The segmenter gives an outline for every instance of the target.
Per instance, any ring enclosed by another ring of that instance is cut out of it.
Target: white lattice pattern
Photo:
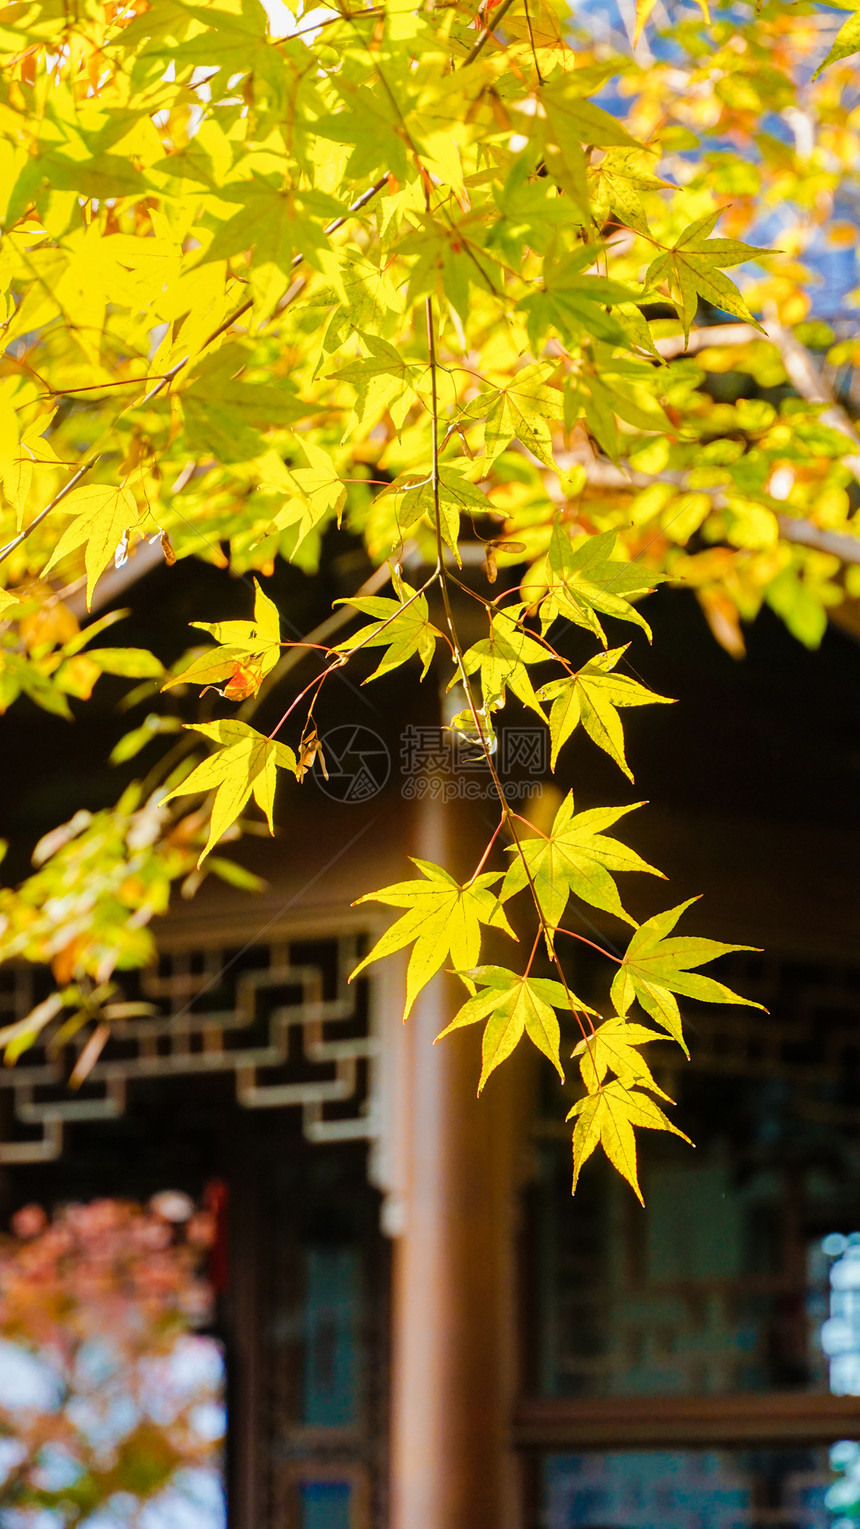
[[[378,1043],[373,1031],[373,1000],[365,981],[349,986],[347,978],[359,958],[359,935],[292,941],[285,936],[235,954],[223,946],[172,950],[141,980],[141,996],[156,1006],[157,1016],[114,1022],[107,1046],[78,1094],[70,1093],[66,1081],[85,1037],[53,1056],[40,1047],[26,1052],[16,1067],[0,1068],[1,1163],[47,1161],[62,1154],[65,1123],[116,1118],[124,1113],[130,1084],[170,1077],[233,1074],[237,1101],[248,1109],[294,1107],[301,1111],[304,1135],[313,1142],[373,1138],[379,1133],[375,1101]],[[0,972],[0,1025],[27,1015],[38,999],[33,969],[21,967]]]

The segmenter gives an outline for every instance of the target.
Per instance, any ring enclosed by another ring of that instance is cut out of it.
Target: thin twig
[[[458,67],[465,68],[475,61],[498,25],[513,4],[515,0],[501,0],[495,15],[491,24],[486,25],[471,49]]]
[[[556,932],[575,939],[589,946],[594,950],[620,965],[622,964],[621,959],[594,942],[574,931],[559,926],[556,930]]]
[[[33,521],[16,536],[13,540],[0,550],[0,562],[2,562],[24,542],[47,516],[76,486],[97,462],[98,456],[91,460],[83,463],[74,475],[45,508],[37,514]]]
[[[565,992],[569,1009],[576,1019],[584,1038],[588,1039],[582,1017],[575,1003],[554,944],[553,934],[542,908],[531,870],[515,825],[516,815],[508,802],[480,721],[453,614],[448,587],[448,574],[444,564],[440,494],[437,365],[433,298],[429,294],[425,300],[431,380],[432,442],[432,478],[438,578],[452,649],[475,728],[503,815],[524,871],[538,919],[538,936],[543,933],[549,954]]]
[[[538,83],[542,86],[544,82],[537,57],[528,0],[524,0],[525,13],[530,42]]]

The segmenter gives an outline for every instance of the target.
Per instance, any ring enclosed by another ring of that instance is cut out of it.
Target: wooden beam
[[[516,1407],[512,1429],[514,1446],[524,1450],[549,1452],[590,1449],[681,1448],[792,1443],[826,1443],[842,1438],[860,1438],[860,1398],[791,1392],[754,1395],[687,1397],[615,1397],[590,1400],[558,1399],[524,1399]]]

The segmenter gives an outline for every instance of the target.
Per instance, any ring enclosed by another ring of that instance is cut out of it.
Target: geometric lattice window
[[[828,1312],[828,1262],[821,1244],[828,1234],[852,1235],[860,1224],[860,970],[754,956],[726,959],[721,976],[739,991],[766,1004],[768,1012],[686,1003],[691,1061],[669,1042],[648,1048],[656,1077],[678,1106],[671,1115],[696,1143],[695,1151],[671,1137],[646,1132],[639,1143],[644,1212],[621,1180],[596,1159],[589,1165],[571,1202],[569,1138],[547,1119],[539,1124],[541,1170],[533,1197],[532,1265],[538,1363],[527,1384],[532,1394],[586,1398],[720,1396],[794,1390],[828,1393],[828,1365],[819,1334]],[[577,975],[577,992],[600,1005],[599,989],[589,993],[590,960]]]
[[[293,1107],[300,1111],[305,1138],[318,1142],[377,1136],[374,1080],[377,1049],[369,980],[346,981],[365,947],[363,936],[352,933],[327,938],[291,939],[285,934],[238,949],[229,944],[171,949],[161,956],[158,967],[136,976],[123,974],[124,996],[140,996],[155,1006],[156,1015],[113,1023],[108,1043],[80,1090],[72,1094],[66,1082],[83,1041],[82,1037],[54,1056],[38,1046],[28,1050],[14,1068],[0,1068],[0,1163],[48,1161],[62,1154],[64,1123],[117,1118],[125,1112],[129,1084],[180,1076],[232,1074],[238,1103],[252,1109]],[[0,1025],[25,1017],[41,998],[39,970],[22,966],[0,968]]]
[[[796,1448],[739,1450],[632,1451],[549,1457],[544,1466],[543,1510],[540,1522],[547,1529],[591,1529],[596,1524],[639,1529],[797,1529],[854,1529],[857,1518],[834,1514],[840,1479],[833,1476],[827,1448]]]
[[[531,1279],[532,1342],[525,1347],[532,1363],[514,1421],[515,1439],[531,1455],[534,1521],[549,1529],[693,1529],[851,1529],[860,1516],[860,1386],[854,1280],[860,1264],[860,968],[748,956],[727,957],[719,974],[731,987],[765,1004],[770,1013],[685,1002],[690,1061],[668,1042],[648,1048],[658,1082],[678,1104],[671,1117],[696,1141],[696,1151],[668,1135],[644,1132],[639,1155],[645,1210],[606,1162],[591,1161],[570,1201],[570,1138],[544,1115],[538,1123],[538,1166],[525,1236]],[[577,991],[598,1007],[605,994],[589,957],[571,977]]]

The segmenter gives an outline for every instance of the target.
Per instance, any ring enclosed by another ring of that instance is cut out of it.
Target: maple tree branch
[[[538,926],[523,977],[525,981],[530,973],[533,964],[540,940],[542,932],[541,927]]]
[[[856,479],[860,482],[860,438],[854,424],[845,410],[838,402],[832,388],[818,366],[811,352],[798,339],[792,330],[773,319],[768,319],[766,326],[768,336],[777,347],[790,382],[800,396],[814,404],[821,403],[826,405],[820,417],[821,422],[847,436],[857,448],[856,452],[841,458],[842,464],[848,468]]]
[[[702,349],[724,346],[738,346],[768,337],[752,324],[738,322],[692,328],[686,345],[682,334],[655,339],[655,348],[665,360],[697,353]]]
[[[591,947],[593,949],[619,965],[623,964],[621,959],[593,941],[572,930],[559,926],[556,931],[557,934],[563,934]]]
[[[437,377],[438,367],[436,351],[434,309],[432,295],[426,298],[427,339],[431,378],[432,447],[432,480],[437,561],[437,573],[452,650],[481,748],[501,809],[503,821],[507,826],[524,872],[538,919],[537,942],[542,934],[566,995],[569,1009],[576,1019],[584,1039],[587,1035],[582,1016],[576,1006],[554,944],[553,933],[543,911],[531,871],[515,823],[516,817],[507,799],[480,720],[453,614],[448,586],[448,573],[445,566],[439,486],[439,427]],[[500,832],[497,828],[490,846]]]
[[[276,666],[264,679],[256,695],[250,698],[242,705],[237,714],[239,720],[248,721],[268,695],[304,657],[305,649],[294,648],[283,655]],[[347,606],[343,606],[326,618],[306,635],[304,641],[308,648],[325,644],[328,638],[336,634],[356,613]],[[381,564],[358,589],[356,599],[376,594],[390,579],[390,571],[387,564]]]
[[[80,467],[73,478],[15,539],[0,550],[0,563],[4,560],[25,541],[45,518],[96,464],[100,458],[96,456]],[[343,227],[350,217],[367,205],[388,184],[390,172],[386,171],[351,203],[345,213],[326,225],[324,232],[328,237]],[[502,0],[492,26],[486,26],[467,55],[458,68],[466,67],[477,58],[497,25],[515,1]],[[223,320],[202,343],[200,351],[204,350],[229,329],[253,307],[253,299],[248,299]],[[165,373],[137,407],[143,407],[163,391],[192,358],[190,353]],[[304,263],[305,255],[298,251],[290,263],[294,270]],[[289,303],[298,293],[291,290],[285,295]]]
[[[502,0],[491,23],[487,24],[466,56],[458,67],[462,68],[467,67],[476,60],[498,25],[512,5],[515,0]]]
[[[383,6],[375,6],[352,12],[339,12],[334,16],[316,22],[310,26],[271,40],[271,46],[277,46],[311,34],[342,21],[350,22],[370,17],[381,17],[385,14]]]
[[[95,457],[91,460],[84,462],[73,476],[59,491],[54,497],[14,539],[0,549],[0,563],[6,560],[32,533],[77,485],[96,463],[99,457]]]
[[[750,324],[739,323],[700,327],[691,331],[688,344],[684,345],[683,336],[674,336],[656,340],[656,348],[664,359],[671,359],[713,347],[745,345],[756,340],[768,340],[777,348],[788,378],[798,395],[810,403],[825,405],[821,418],[822,422],[846,435],[857,446],[857,452],[840,459],[860,482],[860,434],[847,412],[839,403],[833,390],[810,351],[797,337],[795,333],[772,317],[767,317],[763,331]]]
[[[849,564],[860,564],[860,538],[823,529],[805,518],[796,519],[786,515],[777,515],[781,537],[793,543],[830,554]]]
[[[329,666],[313,678],[293,700],[268,736],[271,741],[276,735],[299,703],[314,686],[321,688],[325,680],[339,665],[335,664]],[[311,705],[308,714],[308,720],[310,717]]]
[[[538,62],[530,13],[529,9],[528,0],[524,0],[525,13],[533,59],[539,85],[543,86],[545,82]]]
[[[467,885],[471,886],[475,881],[483,869],[501,830],[505,825],[506,817],[502,814],[490,840],[489,841]]]
[[[684,473],[647,474],[626,470],[582,452],[560,453],[557,459],[561,466],[564,461],[584,467],[588,482],[596,488],[638,490],[659,483],[670,485],[680,491],[688,491]],[[819,527],[807,518],[775,512],[780,536],[794,544],[829,553],[847,564],[860,564],[860,537]],[[725,490],[718,487],[704,487],[697,485],[693,492],[705,494],[719,510],[726,504]],[[842,458],[847,466],[855,459],[860,467],[860,458]]]

